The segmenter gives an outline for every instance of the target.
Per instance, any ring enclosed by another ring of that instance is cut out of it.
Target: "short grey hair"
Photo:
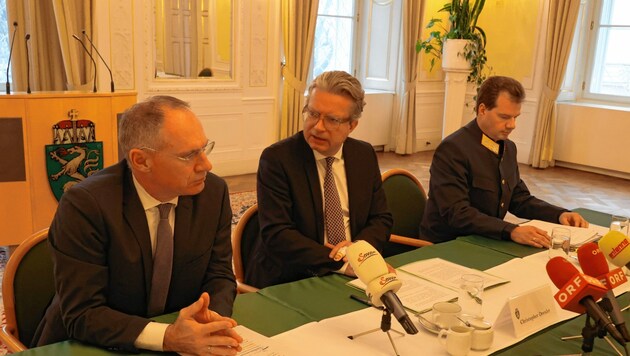
[[[171,96],[152,96],[141,102],[135,104],[124,112],[120,121],[118,131],[118,139],[119,145],[127,159],[130,150],[134,148],[149,147],[157,149],[161,148],[164,143],[160,135],[160,130],[164,121],[164,109],[171,109],[190,110],[190,105],[186,102]]]
[[[344,96],[350,98],[353,102],[353,106],[351,110],[350,117],[351,120],[355,120],[360,118],[364,107],[366,103],[364,99],[365,93],[359,80],[346,72],[342,71],[328,71],[322,73],[315,78],[309,87],[304,109],[308,107],[311,95],[314,89],[318,89],[332,94]]]

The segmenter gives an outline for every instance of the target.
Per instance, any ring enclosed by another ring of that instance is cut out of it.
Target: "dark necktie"
[[[346,240],[344,223],[340,200],[333,175],[332,169],[332,165],[335,159],[334,157],[326,157],[327,168],[324,180],[325,218],[325,223],[328,241],[328,242],[334,246],[343,241]]]
[[[173,204],[165,203],[158,206],[160,217],[157,230],[156,239],[156,246],[153,261],[153,271],[148,310],[148,315],[152,316],[163,314],[168,293],[171,277],[173,257],[173,232],[169,222],[169,214]]]

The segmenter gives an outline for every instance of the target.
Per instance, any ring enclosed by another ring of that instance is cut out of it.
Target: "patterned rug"
[[[245,191],[247,192],[242,192],[230,194],[230,199],[232,210],[233,215],[232,222],[232,231],[240,218],[247,209],[257,202],[256,191]]]
[[[243,214],[250,206],[256,203],[256,191],[247,191],[231,194],[230,195],[230,201],[233,214],[232,221],[232,231]],[[8,249],[5,247],[0,247],[0,286],[8,253]],[[4,305],[2,301],[2,294],[0,288],[0,326],[3,326],[5,322]],[[0,342],[0,355],[6,355],[8,352],[5,345]]]

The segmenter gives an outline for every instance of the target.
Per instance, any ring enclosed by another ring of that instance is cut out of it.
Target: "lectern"
[[[104,167],[118,162],[117,125],[120,114],[137,101],[135,92],[98,93],[74,92],[39,92],[41,93],[0,95],[0,245],[17,245],[33,233],[50,225],[58,203],[53,189],[57,183],[67,188],[85,178],[93,169],[94,162],[98,162]]]

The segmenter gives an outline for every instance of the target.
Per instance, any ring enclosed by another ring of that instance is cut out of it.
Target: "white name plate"
[[[558,319],[556,307],[552,292],[549,285],[544,285],[508,299],[507,303],[497,320],[498,324],[500,319],[508,319],[507,313],[509,313],[509,318],[513,327],[515,336],[519,338],[525,337],[555,323]]]

